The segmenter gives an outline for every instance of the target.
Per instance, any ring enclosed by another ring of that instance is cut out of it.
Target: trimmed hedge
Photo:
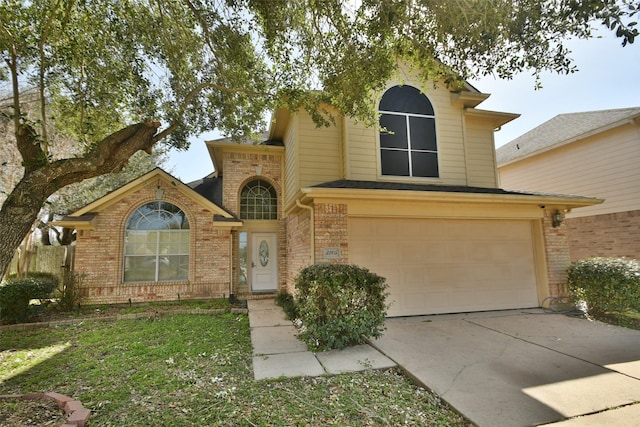
[[[58,287],[59,281],[58,277],[49,273],[32,272],[23,277],[9,277],[0,288],[0,319],[6,321],[15,323],[23,320],[29,315],[29,304],[32,299],[49,299],[54,290]]]
[[[367,339],[381,336],[387,308],[385,302],[387,285],[385,279],[366,269],[353,265],[331,264],[317,264],[303,269],[295,279],[296,293],[296,307],[303,326],[299,336],[313,351],[343,348],[349,346],[365,343]]]
[[[576,301],[586,301],[589,311],[593,313],[619,312],[631,309],[640,311],[640,261],[621,258],[591,258],[572,263],[567,272],[568,285],[572,298]]]

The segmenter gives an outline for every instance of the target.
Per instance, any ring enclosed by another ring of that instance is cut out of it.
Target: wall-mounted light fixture
[[[162,200],[164,194],[164,190],[161,188],[160,183],[161,182],[158,182],[157,187],[155,193],[156,200]]]
[[[555,210],[552,215],[552,225],[555,229],[555,227],[559,227],[562,223],[564,219],[564,215],[558,210]]]

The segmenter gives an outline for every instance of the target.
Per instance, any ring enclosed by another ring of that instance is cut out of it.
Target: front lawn
[[[453,426],[470,424],[431,394],[414,384],[394,369],[312,378],[300,378],[255,382],[253,378],[248,317],[244,315],[222,313],[214,315],[175,315],[159,318],[102,322],[86,321],[75,326],[53,327],[30,331],[3,331],[0,335],[0,394],[56,391],[79,400],[92,411],[89,426],[143,425],[148,426],[193,426],[350,425],[398,425]]]

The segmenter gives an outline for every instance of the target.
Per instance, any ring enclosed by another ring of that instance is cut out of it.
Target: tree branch
[[[209,88],[218,90],[222,92],[233,93],[244,93],[248,95],[253,95],[257,96],[263,94],[251,90],[236,88],[228,88],[224,86],[209,82],[205,82],[198,85],[185,96],[176,115],[178,118],[175,122],[171,123],[167,128],[153,137],[154,142],[164,139],[179,127],[181,123],[181,118],[192,101],[199,93],[205,89]]]
[[[20,122],[20,116],[21,112],[20,107],[19,84],[17,72],[17,55],[14,37],[6,27],[2,27],[9,41],[9,50],[10,58],[4,58],[11,73],[12,89],[12,93],[14,113],[13,119],[14,123],[14,128],[18,129]]]
[[[154,135],[160,126],[160,122],[145,122],[132,125],[118,131],[103,139],[88,153],[84,157],[63,160],[55,162],[51,165],[55,171],[52,182],[59,188],[78,181],[77,177],[82,175],[82,179],[119,171],[125,166],[131,156],[138,151],[150,151],[155,142]]]
[[[183,0],[187,6],[192,12],[197,21],[199,22],[204,35],[205,42],[213,54],[215,50],[211,43],[212,38],[209,31],[209,26],[205,20],[201,16],[201,11],[195,7],[195,5],[189,0]]]

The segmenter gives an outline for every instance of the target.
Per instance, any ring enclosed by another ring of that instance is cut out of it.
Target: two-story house
[[[227,297],[232,294],[240,298],[286,290],[294,293],[294,278],[303,267],[316,263],[355,263],[386,277],[389,287],[390,316],[537,307],[549,296],[562,293],[570,253],[561,213],[575,208],[597,204],[601,199],[508,191],[499,189],[493,138],[494,131],[518,115],[475,108],[489,96],[468,85],[460,90],[450,90],[442,84],[421,81],[409,69],[401,68],[379,96],[380,127],[369,127],[335,111],[335,125],[317,128],[307,112],[276,110],[266,141],[261,144],[239,144],[224,140],[206,142],[216,172],[187,186],[161,170],[155,170],[69,216],[58,223],[78,229],[75,270],[87,272],[82,296],[86,302],[119,302],[162,299]]]

